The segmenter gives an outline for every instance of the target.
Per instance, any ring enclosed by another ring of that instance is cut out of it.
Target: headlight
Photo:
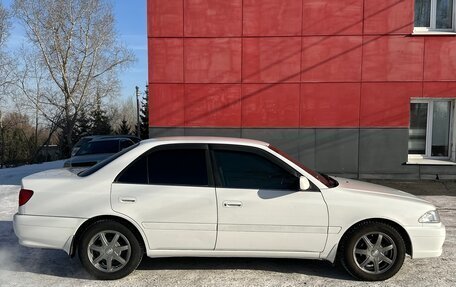
[[[439,214],[437,210],[434,210],[426,212],[424,215],[423,215],[420,217],[418,221],[421,223],[438,223],[440,222],[440,218]]]

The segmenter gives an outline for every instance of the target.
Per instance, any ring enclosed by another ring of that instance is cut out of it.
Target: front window
[[[215,149],[214,154],[216,163],[221,187],[227,188],[246,189],[265,189],[288,190],[299,190],[299,181],[297,177],[270,160],[258,154],[249,152],[232,150],[221,150]]]
[[[446,159],[450,159],[450,138],[451,140],[453,102],[449,100],[416,100],[411,102],[410,111],[410,123],[408,149],[409,157],[413,157]]]
[[[414,20],[415,32],[454,32],[455,24],[454,26],[455,18],[455,0],[415,0],[415,16]]]

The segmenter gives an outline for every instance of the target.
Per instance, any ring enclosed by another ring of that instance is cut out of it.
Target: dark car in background
[[[81,147],[83,145],[93,140],[98,139],[120,138],[127,138],[131,140],[135,143],[139,142],[141,139],[135,136],[131,135],[92,135],[90,136],[86,136],[81,138],[73,147],[71,154],[72,157],[74,157]]]
[[[121,137],[100,137],[94,138],[87,142],[81,145],[75,155],[69,159],[64,163],[64,167],[89,167],[122,150],[135,144],[139,139],[135,137],[137,140],[133,140],[126,136]]]

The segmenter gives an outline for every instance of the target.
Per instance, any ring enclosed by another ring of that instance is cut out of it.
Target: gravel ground
[[[355,281],[343,271],[334,267],[328,262],[308,260],[215,258],[178,258],[156,259],[144,258],[137,271],[122,280],[106,282],[93,280],[84,270],[77,259],[71,259],[62,251],[25,248],[18,244],[12,228],[12,216],[16,210],[18,186],[0,186],[0,286],[143,286],[365,286],[366,282]],[[420,186],[418,194],[438,206],[443,221],[447,227],[447,236],[442,257],[437,258],[412,260],[407,258],[402,269],[396,276],[385,282],[369,283],[370,286],[456,286],[456,197],[455,184],[445,184],[428,182],[400,183],[382,182],[383,184],[398,187],[404,190],[413,189],[413,185]]]

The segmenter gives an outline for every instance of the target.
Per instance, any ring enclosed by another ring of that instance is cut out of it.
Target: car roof
[[[129,138],[125,137],[108,137],[104,138],[95,138],[88,143],[96,142],[111,141],[117,141],[122,139],[125,140],[129,140]]]
[[[213,144],[226,144],[256,146],[269,146],[269,144],[265,142],[251,139],[240,138],[220,137],[196,136],[181,136],[177,137],[159,137],[145,140],[141,141],[141,144],[154,143],[164,143],[168,144],[177,143],[192,143]]]

